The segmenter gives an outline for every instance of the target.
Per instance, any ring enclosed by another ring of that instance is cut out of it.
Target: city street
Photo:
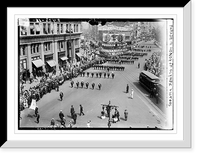
[[[73,105],[77,114],[77,123],[72,127],[87,127],[87,122],[91,120],[90,128],[108,128],[108,117],[101,119],[102,104],[107,104],[110,100],[112,105],[118,106],[118,110],[120,114],[120,121],[116,123],[111,123],[111,128],[147,128],[148,125],[151,128],[157,127],[162,129],[165,125],[164,108],[162,103],[156,104],[155,98],[149,98],[149,93],[139,85],[139,74],[142,70],[144,63],[145,59],[147,59],[151,56],[152,52],[149,52],[147,56],[140,57],[134,64],[121,64],[125,67],[125,71],[113,71],[115,75],[114,79],[105,77],[97,78],[95,74],[92,79],[91,74],[88,78],[85,74],[85,77],[78,76],[78,77],[73,79],[74,83],[83,81],[84,83],[89,82],[89,87],[88,89],[80,87],[77,90],[76,85],[72,88],[69,80],[64,82],[64,84],[60,86],[59,92],[53,90],[49,93],[43,96],[37,103],[39,110],[40,117],[40,121],[38,124],[35,122],[36,118],[34,115],[34,110],[28,108],[22,111],[21,114],[20,127],[45,127],[50,126],[50,122],[53,117],[56,121],[56,124],[60,124],[59,113],[61,109],[64,114],[66,119],[66,127],[71,119],[70,113],[70,109],[71,105]],[[83,107],[83,112],[86,114],[81,116],[79,114],[80,112],[79,107],[80,103]],[[126,122],[124,119],[124,110],[127,109],[128,113],[128,119]],[[98,70],[91,68],[86,71],[93,72],[99,72],[104,70]],[[62,102],[60,99],[59,94],[62,91],[64,95]],[[134,91],[134,95],[132,100],[130,93],[131,89],[135,90]],[[98,89],[97,84],[99,83],[103,84],[101,90]],[[127,83],[129,86],[129,93],[125,92]],[[90,88],[92,83],[95,83],[95,89]],[[106,63],[103,65],[113,65],[117,66],[117,64]],[[140,62],[140,69],[137,68],[138,62]]]

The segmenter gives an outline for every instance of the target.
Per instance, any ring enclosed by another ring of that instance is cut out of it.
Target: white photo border
[[[177,129],[171,133],[165,133],[151,132],[150,134],[143,131],[130,132],[124,131],[112,131],[112,134],[107,131],[96,131],[98,130],[90,131],[81,131],[71,130],[67,133],[60,130],[55,135],[55,131],[48,131],[48,133],[41,131],[36,134],[29,132],[30,133],[24,132],[19,133],[16,129],[16,122],[15,113],[17,102],[17,98],[10,93],[16,92],[15,85],[17,81],[14,79],[17,74],[17,67],[13,66],[15,60],[17,47],[15,43],[16,36],[14,36],[16,30],[15,26],[16,20],[16,16],[30,16],[33,12],[34,8],[8,8],[7,23],[7,34],[8,38],[7,45],[8,54],[7,63],[7,76],[9,84],[7,85],[8,91],[7,95],[13,96],[13,99],[7,99],[8,104],[7,109],[7,136],[8,138],[6,143],[2,147],[6,148],[7,147],[56,147],[63,148],[61,147],[76,148],[119,148],[117,147],[124,148],[148,148],[155,147],[159,148],[167,147],[171,147],[191,148],[191,39],[191,1],[183,8],[133,8],[124,8],[123,13],[119,15],[121,8],[116,9],[112,8],[101,9],[101,14],[108,15],[113,9],[112,14],[118,17],[146,15],[148,13],[157,17],[173,17],[178,21],[175,25],[178,34],[174,33],[175,39],[175,46],[174,51],[178,53],[173,56],[177,63],[177,67],[175,64],[174,70],[176,77],[174,80],[176,84],[175,87],[176,103],[175,112],[177,112],[177,118],[175,121]],[[52,15],[52,8],[45,8],[45,16],[49,13],[49,16],[62,16],[64,14],[76,13],[77,8],[68,8],[67,11],[62,8],[58,8],[58,12],[56,14]],[[80,15],[83,17],[97,18],[97,14],[94,14],[100,9],[96,8],[91,9],[85,8],[78,8],[79,11],[83,11],[85,15]],[[44,8],[37,9],[37,15],[44,13]],[[156,138],[153,140],[154,135]],[[170,9],[170,15],[168,14]],[[15,55],[12,55],[14,51]],[[151,138],[148,136],[151,135]]]

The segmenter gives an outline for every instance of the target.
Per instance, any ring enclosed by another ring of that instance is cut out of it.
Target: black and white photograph
[[[173,73],[173,67],[174,19],[149,18],[115,19],[98,18],[94,19],[50,18],[36,18],[18,18],[18,94],[18,130],[79,130],[83,129],[90,130],[94,129],[113,130],[174,130]]]
[[[4,138],[6,142],[1,146],[5,148],[85,148],[191,148],[192,118],[192,73],[191,34],[191,3],[176,7],[164,6],[154,7],[130,7],[126,8],[70,7],[39,7],[11,8],[7,9],[7,107],[1,111],[8,114],[1,119],[6,122]]]

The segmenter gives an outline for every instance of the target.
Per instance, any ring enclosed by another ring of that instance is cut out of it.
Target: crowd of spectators
[[[146,70],[150,72],[159,77],[161,76],[159,75],[162,75],[164,69],[163,65],[161,61],[162,56],[161,52],[154,52],[151,57],[147,60],[145,62],[145,68],[144,66],[145,70]]]

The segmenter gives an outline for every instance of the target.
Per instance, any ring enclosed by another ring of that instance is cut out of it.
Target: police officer
[[[95,85],[95,83],[92,83],[92,89],[94,89]]]
[[[82,82],[81,80],[81,86],[83,89],[84,84],[83,80]]]
[[[79,82],[78,81],[76,82],[77,88],[78,90],[79,87]]]
[[[87,81],[86,86],[87,90],[88,89],[89,83]]]
[[[60,92],[60,99],[62,102],[63,98],[63,92]]]
[[[98,84],[99,90],[101,90],[101,83]]]
[[[71,88],[73,88],[74,81],[72,79],[71,84]]]

